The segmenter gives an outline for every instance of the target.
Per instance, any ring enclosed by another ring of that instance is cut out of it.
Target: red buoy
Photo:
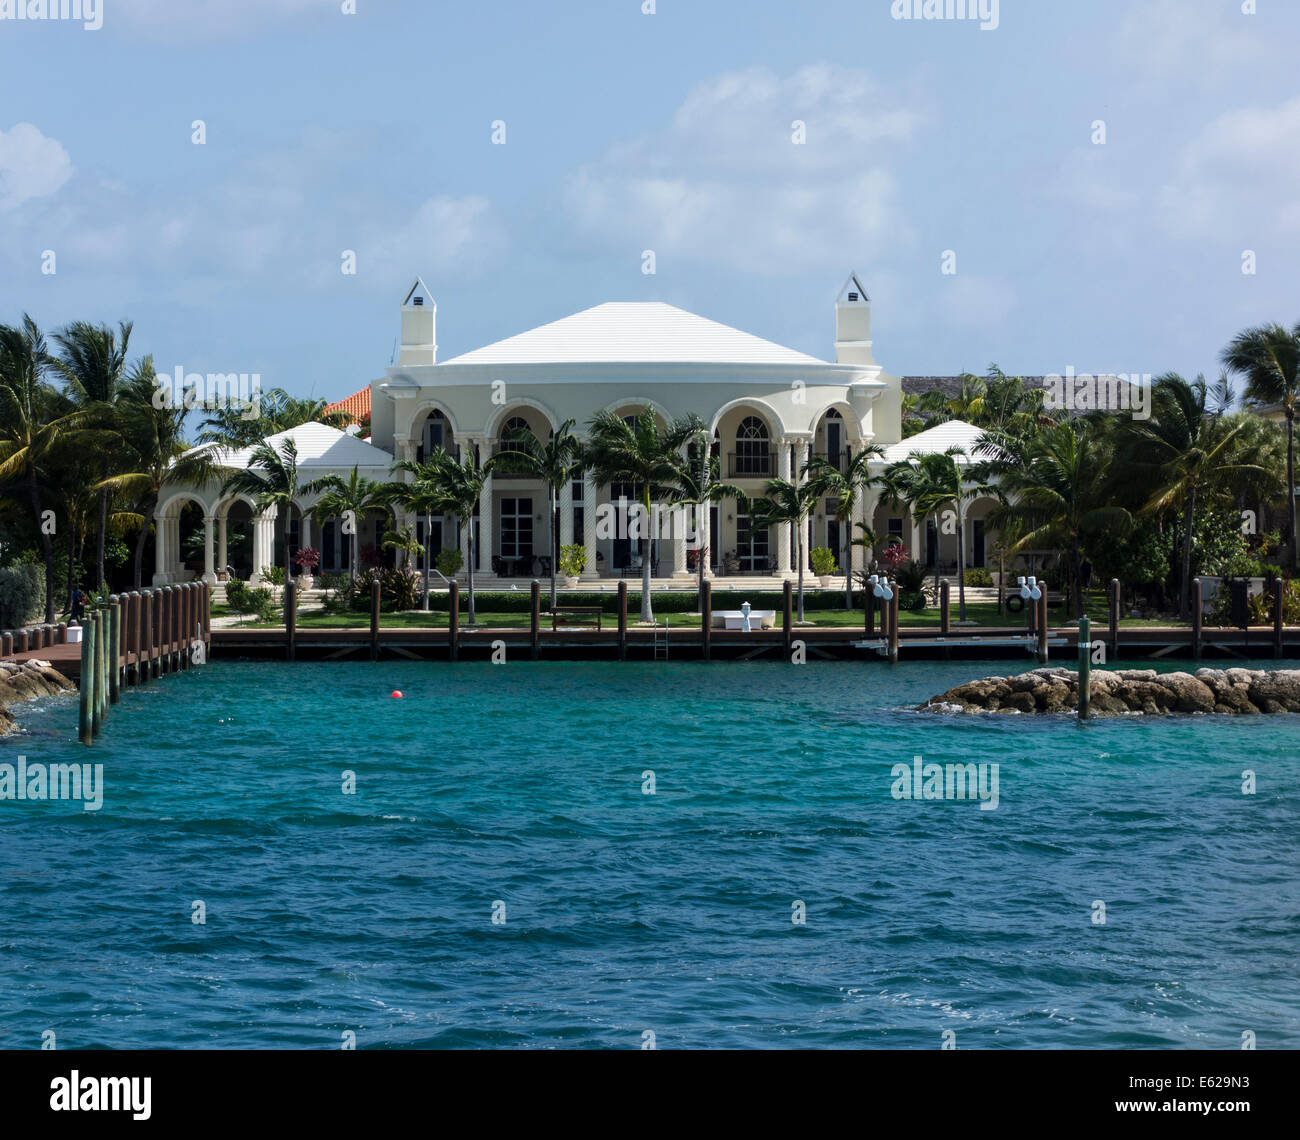
[[[391,695],[392,698],[399,699],[403,698],[403,693],[399,690],[394,690]]]

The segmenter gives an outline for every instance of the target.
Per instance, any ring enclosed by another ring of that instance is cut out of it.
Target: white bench
[[[712,611],[712,623],[714,628],[724,628],[728,630],[742,630],[744,626],[744,614],[739,610]],[[775,627],[776,611],[751,610],[749,616],[751,630],[760,628],[770,629]]]

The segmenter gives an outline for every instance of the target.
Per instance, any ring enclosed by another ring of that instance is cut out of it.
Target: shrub
[[[900,610],[915,612],[923,611],[926,607],[927,601],[923,591],[900,589],[899,598],[899,606]]]
[[[810,552],[810,561],[815,575],[822,576],[829,576],[834,574],[838,568],[834,554],[826,547],[815,547]]]
[[[0,629],[8,629],[23,625],[41,612],[44,604],[45,578],[43,566],[27,563],[0,569]]]
[[[1271,625],[1273,620],[1272,590],[1270,585],[1262,593],[1251,597],[1248,604],[1248,619],[1251,625]],[[1283,592],[1283,620],[1286,625],[1300,624],[1300,583],[1294,580],[1284,583]],[[1220,596],[1216,597],[1213,618],[1217,624],[1227,624],[1229,619],[1227,601],[1228,591],[1226,586],[1220,590]]]
[[[448,548],[439,552],[434,559],[434,564],[440,574],[449,579],[455,576],[462,568],[464,559],[461,550]]]
[[[965,584],[974,587],[991,587],[993,583],[991,572],[986,568],[968,568],[964,574]]]
[[[277,587],[282,587],[285,582],[285,571],[284,567],[278,566],[263,566],[261,572],[264,579]]]
[[[586,567],[586,549],[584,544],[570,544],[561,547],[560,560],[560,572],[566,577],[578,577]]]
[[[904,593],[917,593],[923,590],[927,576],[926,569],[919,562],[911,561],[899,564],[892,575],[897,584]],[[903,603],[900,596],[900,608]]]
[[[377,580],[380,585],[380,609],[387,612],[416,609],[423,594],[423,582],[419,575],[401,568],[370,568],[357,577],[350,588],[347,598],[347,608],[353,611],[368,612],[371,604],[372,583]]]

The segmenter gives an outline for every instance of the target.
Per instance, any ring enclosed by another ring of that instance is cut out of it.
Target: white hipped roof
[[[968,458],[976,458],[976,442],[985,430],[962,420],[950,420],[886,447],[884,451],[884,462],[892,463],[908,459],[916,454],[944,453],[954,447],[960,448]],[[970,460],[957,455],[957,463],[966,463]]]
[[[298,467],[331,470],[349,470],[353,467],[389,469],[394,461],[392,455],[350,434],[317,422],[309,422],[265,438],[265,442],[279,452],[284,441],[292,439],[296,447]],[[219,448],[212,451],[212,461],[221,466],[242,469],[248,468],[252,462],[253,447],[234,449]]]
[[[461,355],[440,365],[624,363],[682,363],[826,365],[821,360],[661,302],[609,302]]]

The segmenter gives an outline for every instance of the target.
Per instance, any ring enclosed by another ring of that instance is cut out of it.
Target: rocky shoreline
[[[40,697],[53,695],[77,689],[75,685],[45,661],[29,660],[24,662],[8,661],[0,662],[0,737],[15,731],[15,723],[7,710],[11,705]]]
[[[1160,673],[1141,669],[1091,672],[1091,714],[1095,717],[1208,713],[1246,715],[1300,712],[1300,670],[1201,669],[1192,674],[1185,672]],[[1036,669],[1014,677],[996,676],[959,685],[917,707],[918,712],[959,714],[995,714],[1076,713],[1078,705],[1078,672],[1057,667]]]

